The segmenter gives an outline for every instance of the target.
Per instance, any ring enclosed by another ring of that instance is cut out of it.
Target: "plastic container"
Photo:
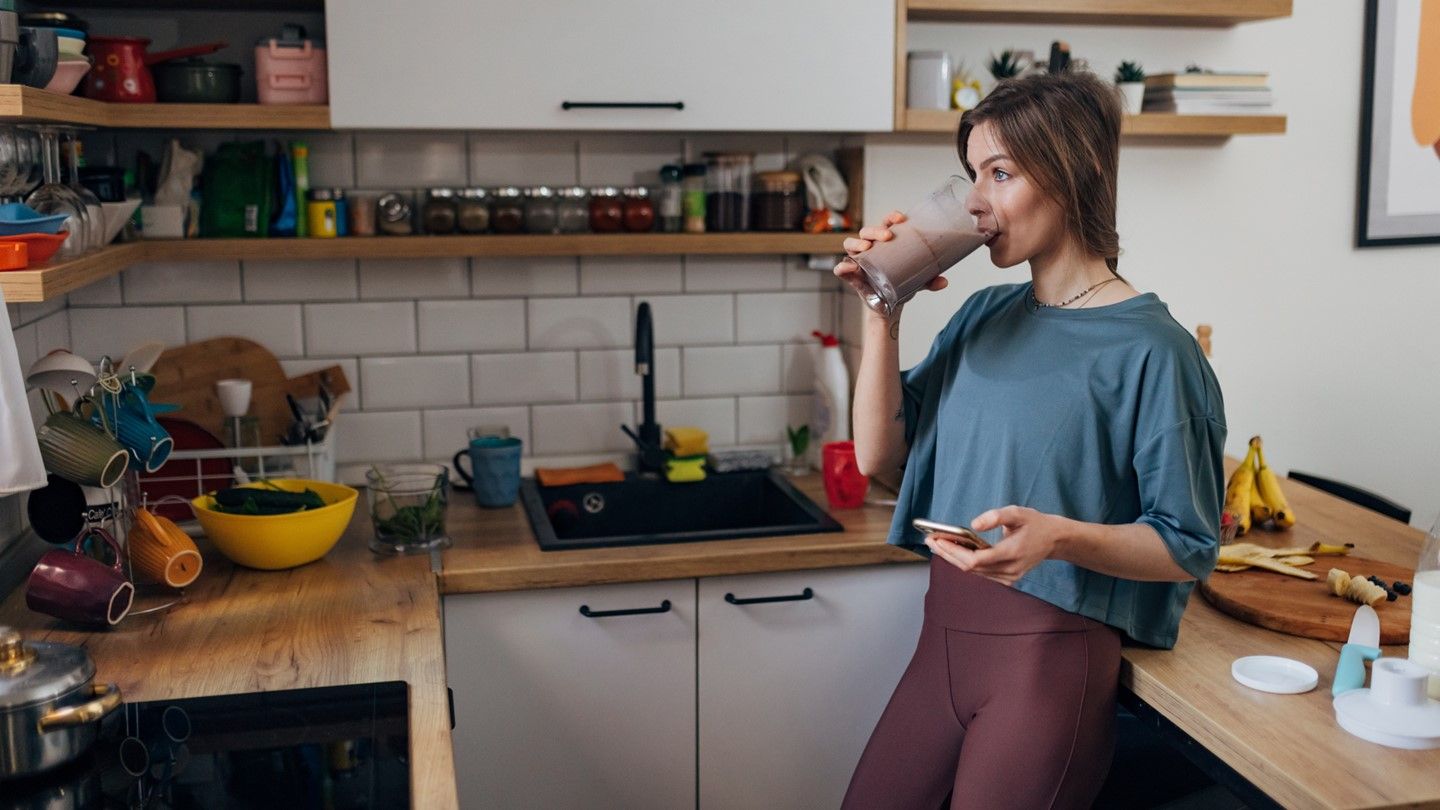
[[[682,196],[683,230],[689,233],[702,233],[706,231],[706,168],[704,164],[693,163],[683,166]]]
[[[711,232],[730,232],[745,231],[749,229],[749,210],[753,157],[752,153],[726,152],[706,153],[705,198],[705,230]]]
[[[850,440],[849,374],[837,336],[814,331],[813,335],[819,342],[812,365],[814,372],[814,388],[810,426],[812,448],[817,448],[826,443]]]
[[[328,102],[328,72],[326,54],[323,42],[305,38],[305,28],[295,25],[285,25],[281,37],[260,39],[254,51],[256,71],[257,98],[260,104],[324,104]]]
[[[801,186],[801,176],[798,172],[776,171],[759,173],[756,177],[757,188],[752,205],[752,228],[759,231],[800,231],[804,217],[806,202]]]
[[[1428,693],[1431,698],[1440,699],[1440,521],[1436,522],[1424,544],[1417,566],[1412,587],[1412,612],[1408,659],[1430,671]]]
[[[377,465],[366,472],[367,496],[374,530],[370,548],[376,552],[392,554],[421,553],[448,546],[450,542],[445,530],[449,483],[448,470],[444,465],[422,464]]]
[[[334,238],[339,236],[337,198],[336,189],[316,188],[309,191],[306,209],[307,235],[312,238]]]
[[[668,164],[661,167],[660,173],[661,185],[657,201],[660,230],[667,233],[679,233],[683,227],[683,171],[681,166]]]

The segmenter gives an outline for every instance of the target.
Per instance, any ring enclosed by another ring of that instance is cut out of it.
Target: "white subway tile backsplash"
[[[653,189],[660,184],[659,169],[664,164],[681,164],[684,144],[681,136],[670,134],[588,134],[581,137],[579,143],[579,183],[586,186],[645,186]]]
[[[476,352],[518,350],[525,350],[525,302],[521,299],[492,299],[487,300],[423,301],[418,302],[419,348],[421,352],[449,351]]]
[[[580,260],[581,293],[586,295],[606,294],[680,293],[683,287],[683,273],[679,257],[669,256],[627,256],[623,257],[585,257]]]
[[[707,432],[709,444],[713,447],[736,445],[736,411],[735,398],[724,398],[673,400],[658,401],[656,405],[656,419],[661,425],[670,427],[689,426],[699,427]]]
[[[620,429],[620,425],[633,423],[636,411],[630,402],[612,402],[563,405],[537,405],[532,410],[533,439],[534,455],[551,455],[597,453],[609,451],[626,451],[632,447],[631,442]]]
[[[244,297],[247,302],[320,301],[354,300],[357,295],[356,262],[351,259],[332,260],[295,260],[247,261],[243,263]]]
[[[663,346],[721,344],[731,343],[735,341],[733,296],[726,294],[705,295],[654,296],[644,299],[651,304],[655,344]]]
[[[470,404],[469,359],[463,355],[442,356],[370,357],[360,359],[362,397],[366,410],[459,406]]]
[[[785,281],[783,260],[778,256],[711,256],[695,255],[685,257],[684,287],[687,293],[706,292],[746,292],[783,289]]]
[[[479,354],[472,357],[473,402],[477,405],[526,404],[540,402],[568,402],[576,400],[577,373],[575,352],[536,352],[505,354]]]
[[[787,344],[782,347],[782,376],[783,390],[787,393],[809,392],[814,390],[814,344]]]
[[[131,304],[198,303],[221,303],[242,301],[239,262],[149,262],[133,266],[126,271],[123,286],[125,303]]]
[[[68,311],[63,310],[36,321],[33,325],[35,329],[35,345],[37,356],[45,354],[54,349],[68,347],[71,341],[70,334],[70,316]]]
[[[32,323],[46,316],[63,310],[67,307],[65,299],[57,297],[44,302],[18,304],[18,310],[16,318],[12,320],[12,325],[22,325]]]
[[[530,133],[522,135],[472,133],[469,137],[469,184],[483,186],[512,185],[574,185],[577,181],[576,139],[562,134]]]
[[[842,343],[857,347],[863,346],[864,326],[864,319],[866,315],[866,307],[856,294],[842,294],[839,310],[840,323],[838,327]]]
[[[633,336],[630,302],[628,298],[601,297],[597,298],[533,299],[528,301],[529,347],[533,349],[590,348],[621,347],[631,345]]]
[[[415,305],[409,301],[379,303],[305,304],[305,314],[307,338],[306,353],[315,356],[376,354],[414,352],[416,348]]]
[[[124,274],[122,273],[99,280],[72,292],[68,296],[68,302],[70,306],[117,306],[123,303],[121,280]]]
[[[523,452],[527,455],[531,454],[529,423],[529,409],[525,407],[495,407],[436,410],[427,410],[423,413],[424,449],[425,458],[449,463],[454,453],[468,445],[468,431],[472,428],[485,428],[505,425],[512,437],[519,438],[524,444]]]
[[[422,458],[421,421],[419,411],[397,411],[393,412],[347,413],[336,420],[336,457],[338,463],[359,462],[363,463],[389,461],[417,461]]]
[[[19,369],[22,377],[28,373],[28,369],[39,357],[48,352],[48,349],[39,349],[40,344],[37,340],[37,328],[34,324],[12,329],[12,336],[16,344]],[[68,343],[54,348],[61,348],[69,344]]]
[[[491,258],[475,257],[472,268],[472,288],[474,297],[573,296],[579,293],[577,259],[573,257],[533,257]]]
[[[811,419],[811,398],[807,396],[760,396],[756,397],[739,397],[738,402],[738,444],[782,444],[787,441],[785,428],[809,423]]]
[[[71,350],[83,357],[96,361],[107,354],[117,359],[136,346],[149,341],[160,341],[169,346],[177,346],[186,343],[185,313],[182,307],[136,307],[78,308],[70,310],[71,332]]]
[[[280,363],[287,378],[291,378],[312,372],[338,366],[342,367],[350,392],[341,396],[341,412],[352,412],[360,409],[362,405],[361,392],[361,379],[358,360],[352,356],[342,358],[312,358],[281,360]]]
[[[467,182],[466,139],[464,133],[427,130],[398,132],[359,132],[354,135],[357,171],[355,181],[358,186],[369,188],[415,189],[433,186],[464,186]]]
[[[579,352],[579,399],[587,401],[638,399],[642,396],[642,378],[635,374],[634,349],[583,351]],[[679,348],[656,349],[654,361],[655,392],[657,397],[678,398],[681,394],[680,375],[681,355]]]
[[[244,337],[264,346],[278,357],[299,357],[304,355],[304,333],[301,316],[301,304],[256,304],[232,306],[192,306],[187,308],[188,337],[191,342],[217,337]]]
[[[447,258],[401,259],[367,259],[359,261],[360,298],[365,299],[406,299],[467,298],[470,292],[470,279],[467,261],[464,257]]]
[[[767,394],[780,393],[781,346],[776,345],[757,346],[693,347],[684,349],[683,368],[683,389],[686,397],[699,397],[726,394]]]
[[[308,164],[309,187],[337,187],[349,189],[356,187],[354,147],[352,134],[348,132],[334,132],[330,133],[312,132],[304,136],[309,149]]]
[[[812,331],[817,330],[828,333],[833,331],[833,295],[819,292],[786,292],[763,294],[742,294],[737,296],[737,330],[745,342],[802,342],[810,340]]]

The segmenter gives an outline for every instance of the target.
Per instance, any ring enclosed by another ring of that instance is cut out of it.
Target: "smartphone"
[[[921,518],[917,518],[912,521],[913,527],[924,533],[942,535],[960,545],[973,550],[982,550],[990,547],[989,543],[970,529]]]

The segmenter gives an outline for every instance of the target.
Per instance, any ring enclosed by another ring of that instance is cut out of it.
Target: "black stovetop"
[[[16,807],[139,808],[192,808],[208,810],[343,810],[347,808],[409,808],[410,788],[408,693],[403,681],[347,686],[302,689],[125,704],[104,721],[97,744],[79,760],[29,779],[0,782],[0,810]]]

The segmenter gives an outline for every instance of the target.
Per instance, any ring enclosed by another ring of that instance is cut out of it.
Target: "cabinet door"
[[[727,810],[838,807],[867,740],[913,652],[920,631],[927,565],[898,565],[701,579],[699,591],[699,799],[702,810]],[[732,605],[726,594],[740,602],[760,598],[803,596],[807,599]]]
[[[894,6],[875,0],[727,0],[623,0],[617,3],[576,0],[412,0],[385,14],[373,3],[327,0],[326,16],[332,122],[336,128],[395,128],[886,131],[892,127]],[[564,106],[579,104],[681,104],[684,108]]]
[[[695,806],[695,580],[682,580],[579,588],[448,596],[444,600],[447,676],[454,695],[456,725],[453,734],[459,797],[463,808],[655,808],[661,810]],[[606,616],[606,612],[656,608],[669,601],[668,611]],[[581,607],[600,615],[582,616]]]

